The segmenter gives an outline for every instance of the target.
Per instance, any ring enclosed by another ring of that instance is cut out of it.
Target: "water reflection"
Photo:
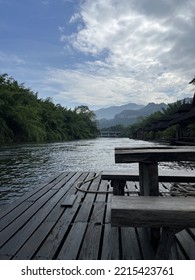
[[[149,146],[157,146],[158,144],[143,141],[133,140],[122,138],[99,138],[92,140],[83,140],[70,142],[37,144],[31,144],[8,146],[0,148],[0,205],[12,202],[13,200],[22,195],[27,191],[36,187],[46,181],[51,177],[63,171],[94,171],[127,169],[132,170],[138,169],[138,164],[114,164],[114,148],[118,146],[122,147]],[[182,163],[179,165],[176,163],[160,163],[160,169],[190,169],[195,168],[193,164]]]

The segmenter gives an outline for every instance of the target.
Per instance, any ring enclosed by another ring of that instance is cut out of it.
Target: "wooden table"
[[[142,196],[159,196],[159,187],[158,180],[159,182],[158,169],[158,162],[188,161],[195,161],[195,146],[190,147],[173,146],[169,147],[149,147],[127,148],[115,148],[115,163],[134,163],[139,162],[139,172],[140,194]],[[154,247],[158,246],[160,238],[160,229],[152,228],[151,231],[151,240]],[[118,189],[119,189],[118,194],[121,195],[124,193],[119,186]]]
[[[195,146],[171,146],[169,147],[146,147],[124,148],[115,148],[115,163],[134,163],[139,162],[139,171],[140,191],[140,195],[159,196],[158,177],[158,162],[162,162],[185,161],[195,161]]]

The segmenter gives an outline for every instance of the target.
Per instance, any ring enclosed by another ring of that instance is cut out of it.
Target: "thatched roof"
[[[172,120],[170,120],[169,125],[169,126],[172,125],[182,122],[183,119],[186,115],[187,114],[192,110],[194,109],[194,108],[193,104],[184,104],[175,112],[176,113],[171,116]]]

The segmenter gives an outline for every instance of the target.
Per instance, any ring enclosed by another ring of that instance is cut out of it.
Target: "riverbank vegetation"
[[[153,140],[154,138],[163,139],[169,139],[175,137],[175,136],[177,129],[177,125],[170,126],[163,129],[155,129],[155,124],[158,124],[158,121],[163,120],[169,120],[169,116],[173,116],[182,105],[184,101],[181,101],[181,100],[174,103],[168,104],[168,106],[165,110],[164,107],[161,111],[157,111],[145,117],[140,117],[135,124],[132,125],[128,127],[127,132],[129,137],[132,138],[140,138],[146,140]],[[154,134],[154,131],[158,132]]]
[[[79,106],[72,110],[63,107],[59,104],[55,105],[50,98],[44,100],[38,98],[38,94],[34,92],[30,89],[25,87],[24,84],[20,84],[14,79],[6,74],[2,74],[0,77],[0,144],[8,143],[56,141],[62,141],[69,140],[94,138],[99,134],[94,113],[86,106]]]
[[[171,143],[179,143],[177,144],[186,143],[193,144],[195,141],[195,92],[192,99],[187,101],[187,103],[185,99],[169,104],[166,109],[164,108],[160,111],[155,112],[152,114],[143,118],[139,118],[137,122],[127,128],[125,134],[129,137],[135,139],[164,141],[165,140]],[[195,77],[188,83],[195,85]]]
[[[107,131],[116,131],[120,132],[120,137],[128,137],[132,139],[146,140],[167,141],[174,144],[178,143],[188,143],[193,144],[195,141],[195,94],[190,102],[190,99],[186,100],[180,100],[174,103],[168,104],[167,108],[162,108],[161,111],[157,111],[147,116],[143,117],[139,117],[135,123],[129,126],[125,127],[120,125],[104,129]]]

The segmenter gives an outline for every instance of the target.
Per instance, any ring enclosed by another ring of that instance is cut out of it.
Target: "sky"
[[[70,108],[84,104],[93,110],[109,106],[126,104],[131,102],[145,105],[150,102],[161,103],[171,103],[184,98],[193,96],[194,87],[188,83],[195,77],[195,0],[189,0],[16,0],[0,0],[0,74],[6,73],[20,83],[25,83],[26,87],[38,93],[38,97],[44,99],[50,97],[54,103]]]

